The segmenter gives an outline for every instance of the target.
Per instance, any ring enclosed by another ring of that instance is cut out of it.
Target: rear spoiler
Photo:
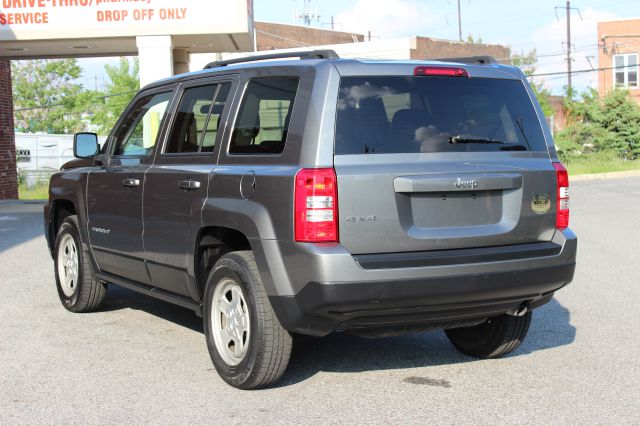
[[[448,62],[460,63],[472,65],[482,65],[495,64],[498,62],[491,56],[472,56],[468,57],[464,57],[444,58],[435,59],[435,61]]]

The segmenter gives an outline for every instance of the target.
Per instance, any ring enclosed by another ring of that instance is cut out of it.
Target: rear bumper
[[[282,325],[291,332],[321,336],[336,330],[360,329],[410,325],[447,325],[499,315],[514,309],[525,303],[531,308],[541,306],[552,298],[554,292],[571,282],[574,274],[577,239],[570,230],[556,233],[553,242],[561,246],[560,251],[553,255],[514,260],[424,267],[384,269],[365,269],[349,254],[354,270],[349,270],[340,262],[317,265],[324,260],[298,252],[293,260],[295,266],[285,258],[289,270],[304,270],[307,278],[313,275],[332,279],[308,279],[303,283],[292,283],[294,287],[302,287],[294,294],[270,293],[270,301]]]
[[[296,296],[273,296],[270,300],[283,326],[293,332],[316,335],[325,335],[336,329],[374,328],[418,324],[445,324],[499,315],[527,303],[530,308],[535,308],[549,301],[554,292],[572,280],[575,264],[513,272],[392,281],[357,283],[325,283],[311,282]]]

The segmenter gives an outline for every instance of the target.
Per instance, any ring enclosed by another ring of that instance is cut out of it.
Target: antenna
[[[311,26],[311,22],[315,20],[319,22],[321,15],[317,10],[311,10],[311,0],[304,0],[304,9],[301,11],[294,11],[294,18],[296,22],[300,20],[304,23],[305,26]]]

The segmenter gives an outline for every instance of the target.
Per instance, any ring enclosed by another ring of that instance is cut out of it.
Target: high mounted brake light
[[[470,77],[468,73],[464,68],[454,67],[445,67],[423,66],[417,66],[414,70],[414,76],[438,76],[461,77]]]
[[[565,167],[560,162],[553,162],[552,164],[556,171],[557,192],[556,223],[556,229],[563,230],[567,228],[569,224],[569,182],[568,173]]]
[[[295,176],[295,218],[294,222],[295,230],[295,240],[299,242],[338,242],[338,216],[337,183],[336,175],[333,168],[320,168],[318,169],[301,169]]]

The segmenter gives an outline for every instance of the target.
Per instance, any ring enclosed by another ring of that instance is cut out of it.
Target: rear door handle
[[[189,180],[183,180],[178,183],[178,187],[182,189],[189,190],[194,190],[200,188],[201,184],[199,181]]]
[[[140,179],[126,178],[123,180],[123,185],[126,187],[132,188],[137,187],[140,185]]]

